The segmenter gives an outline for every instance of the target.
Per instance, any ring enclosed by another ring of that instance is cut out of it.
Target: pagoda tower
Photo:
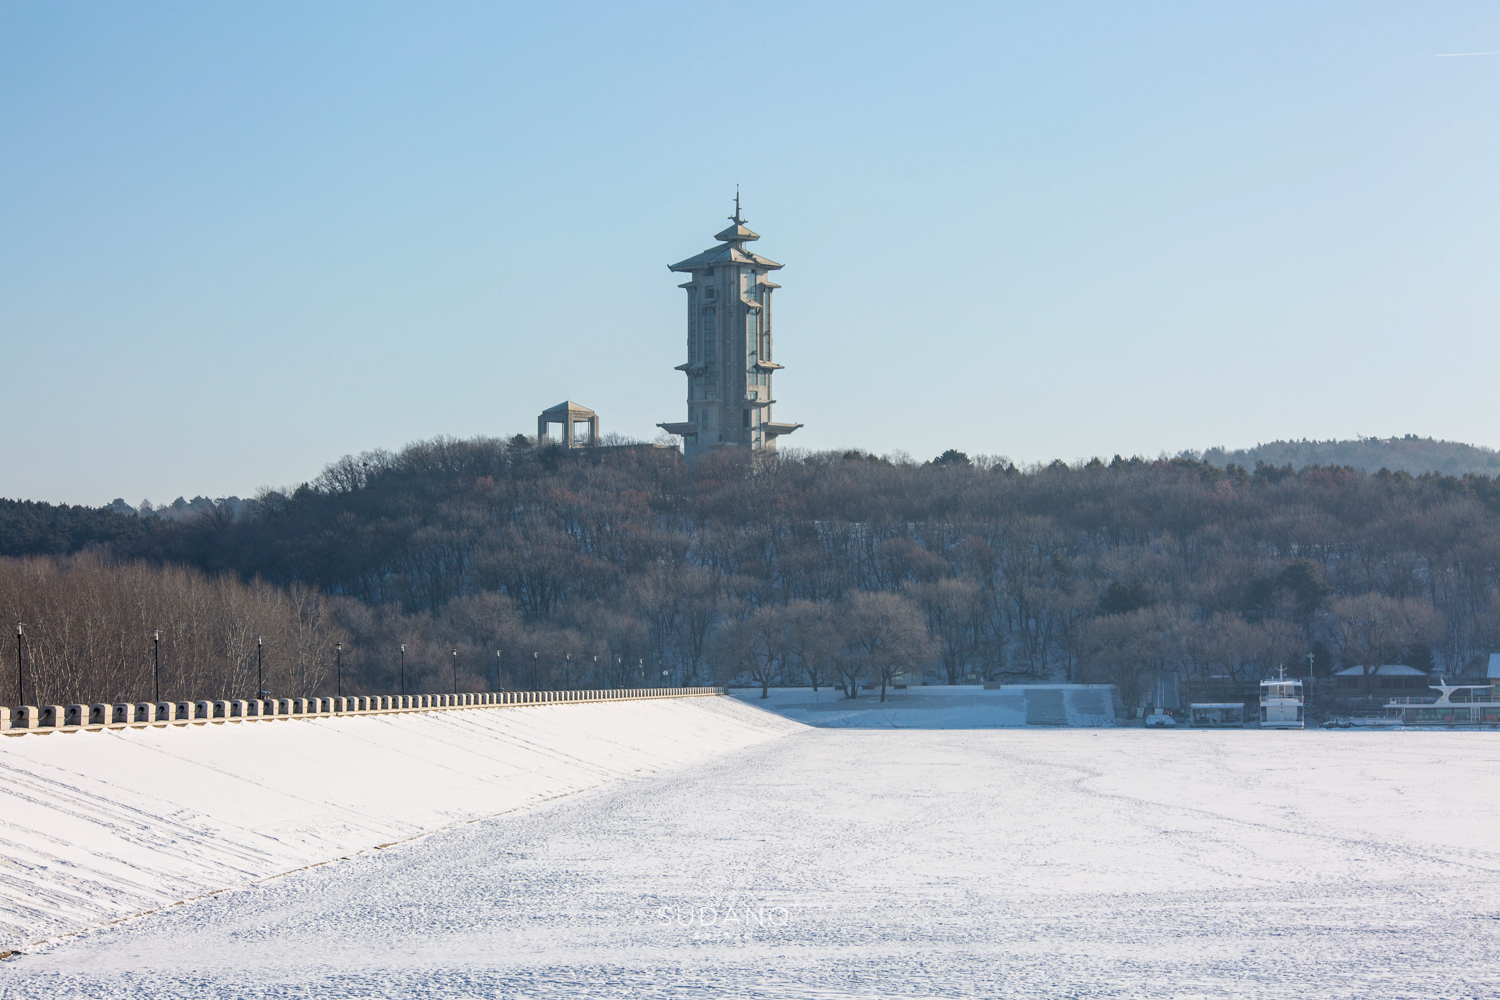
[[[745,245],[761,238],[744,225],[737,192],[732,225],[714,236],[719,245],[668,267],[671,271],[689,274],[691,279],[679,286],[687,291],[687,362],[676,367],[688,377],[688,420],[658,425],[669,433],[684,437],[686,459],[691,460],[716,448],[743,448],[753,452],[774,452],[777,438],[804,425],[774,422],[772,378],[783,367],[772,362],[772,292],[779,287],[768,276],[784,266],[748,250]]]

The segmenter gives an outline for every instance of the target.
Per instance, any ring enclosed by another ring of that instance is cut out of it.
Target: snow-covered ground
[[[1035,726],[1068,726],[1095,727],[1115,725],[1112,685],[1058,685],[1036,684],[986,688],[982,685],[930,685],[888,690],[883,701],[878,691],[862,691],[859,699],[848,699],[839,688],[771,688],[763,699],[759,688],[733,690],[732,696],[808,725],[826,727],[953,729]]]
[[[689,698],[27,735],[0,738],[0,951],[201,895],[572,793],[740,748],[800,727],[720,698]]]
[[[1490,997],[1500,994],[1500,741],[1493,733],[1184,731],[1124,729],[806,729],[724,754],[178,906],[0,963],[0,992],[7,996],[174,997],[262,996],[793,997],[981,996]]]

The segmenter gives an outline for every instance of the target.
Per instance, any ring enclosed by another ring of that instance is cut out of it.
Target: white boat
[[[1500,700],[1493,684],[1469,685],[1447,685],[1440,676],[1438,684],[1429,686],[1440,693],[1437,697],[1392,698],[1386,709],[1386,718],[1392,722],[1407,726],[1500,725]]]
[[[1304,729],[1304,705],[1302,680],[1285,677],[1285,667],[1281,666],[1277,678],[1264,680],[1260,684],[1261,689],[1260,704],[1260,728],[1265,729]]]

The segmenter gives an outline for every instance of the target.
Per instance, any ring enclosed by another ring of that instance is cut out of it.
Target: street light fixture
[[[452,650],[452,691],[456,693],[457,691],[456,670],[458,654],[456,646]]]
[[[266,698],[268,693],[265,688],[263,677],[263,636],[257,636],[257,698],[263,700]]]
[[[160,629],[153,629],[153,636],[154,680],[154,701],[160,702],[159,677],[159,653]]]
[[[500,682],[502,655],[502,650],[496,649],[496,658],[495,671],[492,683],[492,687],[498,687]]]
[[[341,669],[341,658],[342,642],[335,642],[336,656],[336,679],[337,677],[336,695],[341,698],[342,694]]]
[[[400,692],[403,697],[406,693],[405,664],[405,660],[406,644],[402,643],[400,646]]]
[[[16,622],[17,652],[18,703],[24,705],[24,682],[22,648],[24,623]]]

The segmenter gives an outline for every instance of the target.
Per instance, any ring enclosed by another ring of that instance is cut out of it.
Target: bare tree
[[[857,692],[860,678],[868,673],[879,679],[881,702],[886,700],[888,686],[896,676],[922,666],[933,651],[933,642],[925,627],[920,610],[910,599],[895,592],[860,592],[851,597],[841,624],[843,648],[841,668],[851,691]]]
[[[826,602],[803,600],[791,603],[784,609],[786,645],[787,652],[796,659],[814,692],[826,683],[834,666],[840,643],[834,607]]]
[[[1363,665],[1367,695],[1369,691],[1370,678],[1382,663],[1398,661],[1411,646],[1431,643],[1443,633],[1445,625],[1442,615],[1427,601],[1417,598],[1391,598],[1378,593],[1369,593],[1356,597],[1336,598],[1330,605],[1331,617],[1346,663]]]

